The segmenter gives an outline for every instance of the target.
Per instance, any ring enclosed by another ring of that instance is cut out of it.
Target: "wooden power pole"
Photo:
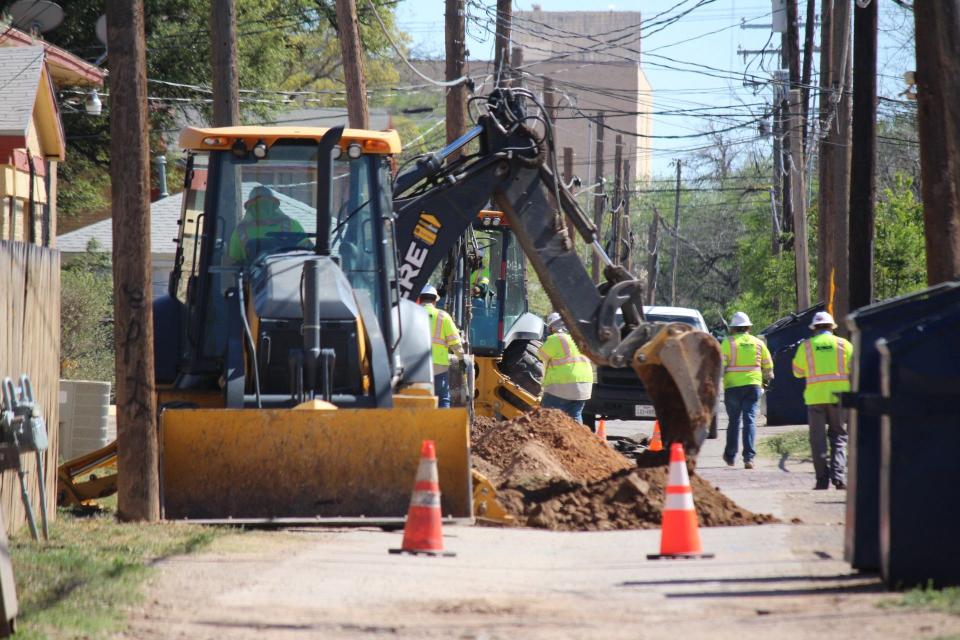
[[[876,155],[876,108],[877,92],[876,81],[878,0],[872,0],[864,9],[858,6],[854,9],[852,156],[857,160],[852,163],[850,195],[849,260],[849,297],[851,309],[856,309],[871,303],[873,296],[873,260],[875,212],[874,208]],[[946,134],[941,130],[938,135]]]
[[[621,255],[621,241],[622,191],[623,141],[622,134],[616,136],[615,148],[613,205],[614,209],[611,222],[611,258],[614,263],[622,266]]]
[[[347,106],[350,128],[369,129],[369,118],[362,46],[360,39],[356,5],[355,0],[335,0],[337,22],[347,95]]]
[[[603,241],[602,228],[602,221],[605,202],[605,192],[603,175],[604,171],[603,155],[604,151],[604,118],[602,113],[598,112],[595,118],[597,128],[596,139],[595,174],[597,184],[592,187],[594,194],[594,223],[596,227],[597,239],[601,246]],[[591,271],[595,285],[599,283],[601,278],[600,257],[593,248],[588,248],[591,252]]]
[[[495,44],[494,67],[494,86],[502,86],[507,84],[510,61],[509,62],[512,18],[512,0],[496,0]]]
[[[848,223],[851,147],[851,99],[850,12],[852,0],[822,0],[821,17],[822,37],[820,65],[820,94],[819,116],[822,130],[819,148],[818,239],[818,289],[831,314],[838,318],[844,318],[849,311],[848,284]],[[841,322],[841,332],[845,329]]]
[[[523,49],[519,46],[515,46],[511,48],[510,64],[511,70],[510,76],[511,80],[509,84],[510,86],[519,87],[523,85],[523,73],[521,69],[523,62]]]
[[[654,217],[650,224],[648,231],[648,254],[646,294],[645,302],[647,306],[654,306],[656,299],[656,293],[659,265],[659,229],[661,220],[659,212],[654,205],[653,210]]]
[[[572,147],[563,147],[563,177],[564,183],[569,185],[573,179],[574,173],[574,151]]]
[[[622,217],[624,229],[622,233],[625,239],[626,247],[626,258],[623,265],[629,272],[633,273],[633,253],[634,249],[633,234],[631,229],[630,212],[630,204],[632,193],[633,182],[630,171],[631,164],[629,159],[625,159],[623,165],[622,189],[623,197],[623,208]]]
[[[676,168],[675,207],[674,223],[673,227],[674,235],[674,245],[672,254],[671,275],[671,285],[670,306],[676,306],[677,294],[676,289],[680,247],[680,202],[681,170],[682,162],[679,158],[675,160]]]
[[[801,140],[801,133],[803,129],[803,107],[801,91],[795,89],[790,91],[788,127],[791,133],[789,178],[793,214],[796,297],[798,311],[808,308],[810,304],[809,265],[806,212],[806,193],[804,175],[804,167],[803,144]]]
[[[106,7],[111,88],[110,97],[110,164],[112,207],[114,306],[118,463],[118,513],[123,520],[154,521],[160,517],[157,421],[154,372],[150,222],[150,163],[149,154],[144,10],[142,0],[107,0]]]
[[[213,123],[214,127],[231,126],[240,124],[239,93],[239,81],[237,51],[237,14],[235,0],[210,0],[210,25],[212,48]]]
[[[466,52],[465,35],[465,19],[464,0],[445,0],[446,42],[446,55],[445,76],[447,81],[453,81],[463,76]],[[448,144],[457,139],[466,131],[467,123],[467,111],[466,86],[462,83],[456,86],[448,87],[446,97],[446,136]]]
[[[960,106],[956,99],[960,85],[960,0],[939,0],[935,2],[917,2],[913,4],[916,39],[916,77],[925,229],[928,284],[932,285],[960,277],[960,138]]]

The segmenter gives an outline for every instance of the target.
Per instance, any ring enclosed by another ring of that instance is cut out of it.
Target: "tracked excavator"
[[[472,517],[468,419],[465,409],[437,409],[432,384],[430,330],[425,312],[411,300],[489,200],[498,208],[582,352],[598,364],[636,368],[654,400],[664,439],[683,443],[694,458],[710,421],[720,374],[720,350],[713,337],[684,325],[648,323],[642,315],[640,282],[604,255],[594,226],[557,179],[550,124],[532,93],[510,88],[475,101],[481,111],[477,124],[459,139],[392,179],[392,158],[401,151],[397,132],[290,127],[185,128],[179,144],[188,151],[181,220],[168,294],[154,301],[156,376],[158,387],[161,502],[164,518],[214,522],[319,522],[335,524],[391,524],[404,519],[421,439],[436,441],[444,516]],[[604,259],[604,283],[596,287],[572,245],[575,232]],[[85,490],[76,482],[70,492],[81,501]]]

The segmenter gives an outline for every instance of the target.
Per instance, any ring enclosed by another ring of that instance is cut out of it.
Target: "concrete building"
[[[636,11],[580,11],[566,12],[542,11],[537,4],[532,10],[513,13],[512,45],[521,49],[525,85],[542,94],[543,78],[550,78],[553,82],[558,106],[556,128],[558,150],[567,145],[574,148],[575,173],[585,182],[595,179],[591,165],[594,161],[596,128],[585,114],[591,117],[603,111],[605,125],[610,128],[604,132],[604,174],[612,176],[617,130],[623,131],[624,157],[630,161],[632,175],[640,181],[651,176],[651,146],[647,138],[652,132],[652,91],[641,65],[641,13]]]

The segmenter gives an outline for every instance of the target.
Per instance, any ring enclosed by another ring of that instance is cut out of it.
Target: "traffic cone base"
[[[599,419],[598,423],[596,435],[601,441],[606,442],[607,437],[605,423],[605,419]]]
[[[647,554],[647,559],[682,559],[713,558],[714,554],[703,553],[699,533],[697,516],[681,443],[671,444],[669,473],[662,519],[660,554]]]
[[[400,549],[389,549],[390,554],[408,553],[414,555],[423,555],[452,557],[457,554],[443,550],[440,492],[434,441],[424,441],[422,447],[414,488],[406,520],[402,545]]]

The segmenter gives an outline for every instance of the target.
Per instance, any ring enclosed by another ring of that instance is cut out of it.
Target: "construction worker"
[[[250,261],[256,255],[247,255],[248,243],[254,241],[259,251],[261,241],[270,242],[271,234],[282,233],[304,233],[304,229],[298,222],[281,211],[279,200],[271,189],[262,185],[257,185],[252,189],[248,198],[244,204],[245,214],[232,233],[228,248],[228,255],[236,264]],[[296,245],[304,239],[299,239],[285,244]]]
[[[743,462],[746,469],[754,468],[756,424],[762,390],[773,377],[773,362],[766,344],[749,333],[752,323],[745,312],[735,312],[729,325],[731,333],[721,344],[723,368],[724,402],[728,417],[728,425],[726,445],[723,457],[728,466],[733,466],[738,449],[742,420]]]
[[[460,334],[451,317],[446,311],[437,308],[435,304],[439,297],[437,289],[428,283],[422,290],[418,302],[427,310],[431,331],[432,357],[435,392],[438,398],[438,408],[448,408],[452,405],[449,384],[449,353],[452,351],[458,359],[462,359],[464,353]]]
[[[574,341],[566,331],[565,326],[558,313],[554,312],[547,316],[546,323],[550,334],[537,353],[546,366],[542,384],[543,394],[541,406],[545,408],[556,408],[563,411],[576,421],[582,423],[582,412],[586,402],[591,396],[594,379],[593,369],[590,360],[581,354]]]
[[[836,394],[850,390],[849,376],[854,347],[849,341],[832,333],[837,328],[833,318],[828,312],[817,312],[810,326],[815,335],[801,343],[791,363],[795,377],[806,379],[804,398],[808,412],[809,435],[816,476],[816,490],[826,490],[831,480],[837,489],[845,489],[846,446],[848,438],[845,423],[845,412],[840,408]],[[827,454],[827,438],[830,444],[830,455]]]

